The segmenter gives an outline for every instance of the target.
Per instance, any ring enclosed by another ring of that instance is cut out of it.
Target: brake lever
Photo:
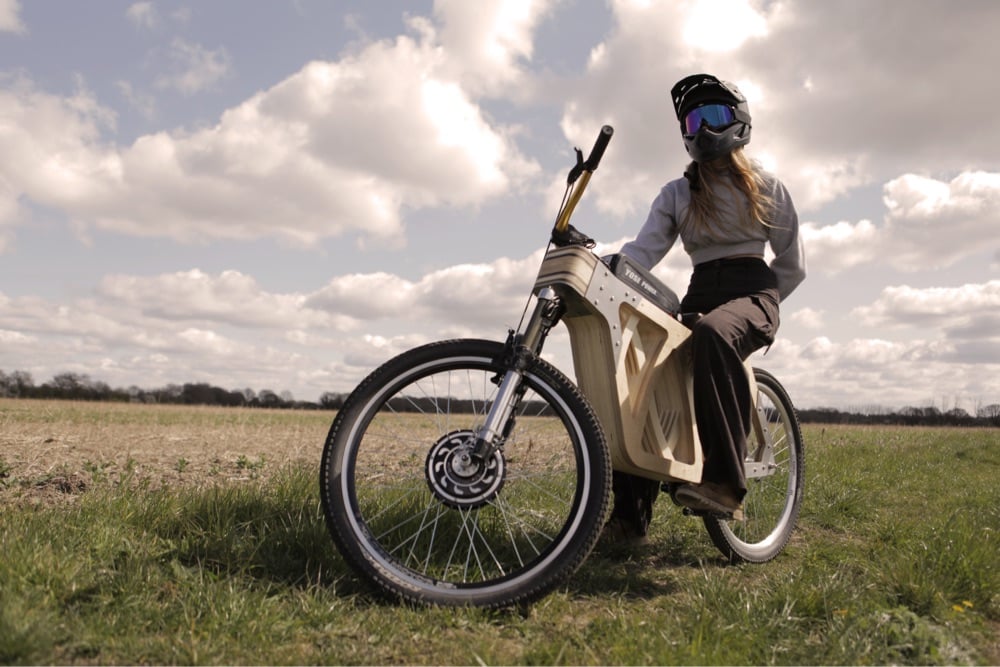
[[[574,147],[574,150],[576,154],[576,164],[569,172],[567,178],[567,184],[572,185],[583,173],[587,166],[582,153],[581,149]]]

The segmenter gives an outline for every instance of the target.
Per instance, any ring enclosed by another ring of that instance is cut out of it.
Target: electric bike
[[[332,538],[348,563],[375,586],[400,600],[430,605],[500,607],[535,601],[567,581],[596,544],[608,514],[612,469],[672,484],[701,481],[703,456],[695,420],[689,340],[692,315],[680,313],[676,294],[644,268],[619,255],[602,258],[592,252],[593,242],[568,223],[614,132],[605,125],[586,161],[579,150],[529,302],[531,313],[503,342],[468,339],[433,342],[398,355],[368,375],[349,396],[332,424],[323,451],[320,480],[322,506]],[[701,514],[710,539],[730,561],[762,563],[776,557],[788,542],[801,508],[804,476],[803,442],[793,404],[781,384],[770,374],[745,364],[754,404],[745,468],[748,486],[742,520]],[[560,322],[568,328],[576,382],[541,357],[546,336]]]

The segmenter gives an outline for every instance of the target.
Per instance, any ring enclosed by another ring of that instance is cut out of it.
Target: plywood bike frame
[[[604,429],[614,469],[664,481],[700,482],[703,464],[702,449],[695,423],[689,342],[690,330],[619,278],[597,256],[578,245],[551,249],[543,260],[535,285],[535,294],[547,287],[556,291],[566,309],[562,319],[569,331],[577,383],[592,405]],[[768,442],[758,414],[754,414],[754,426],[759,444]],[[757,394],[750,371],[751,397]],[[753,477],[753,463],[747,462],[748,472]]]

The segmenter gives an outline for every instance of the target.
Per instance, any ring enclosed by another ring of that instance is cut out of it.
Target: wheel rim
[[[796,496],[799,486],[798,452],[794,440],[797,436],[788,411],[771,388],[758,383],[758,411],[770,432],[774,456],[774,468],[772,474],[747,480],[747,493],[744,499],[744,521],[720,522],[720,526],[727,537],[745,556],[765,556],[782,547],[795,519],[796,507]],[[753,433],[748,442],[748,461],[760,443]]]
[[[488,359],[471,357],[429,363],[411,370],[368,400],[350,436],[341,488],[351,515],[347,519],[352,531],[379,567],[414,589],[478,589],[487,593],[549,566],[567,546],[578,525],[590,490],[591,471],[581,448],[582,434],[565,401],[540,379],[526,372],[527,389],[513,428],[501,450],[479,468],[462,457],[478,425],[484,418],[497,387],[491,382],[498,372]]]

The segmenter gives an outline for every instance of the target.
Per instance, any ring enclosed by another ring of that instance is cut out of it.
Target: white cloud
[[[543,0],[483,0],[475,3],[463,0],[436,0],[433,13],[440,19],[441,26],[438,38],[443,49],[447,54],[446,68],[466,89],[475,94],[490,94],[504,97],[519,96],[519,83],[524,75],[523,66],[532,58],[534,30],[556,3]],[[421,25],[428,35],[434,35],[434,28],[426,22]]]
[[[19,196],[18,190],[0,173],[0,254],[3,254],[14,236],[13,230],[14,226],[21,218],[21,207],[18,200]]]
[[[976,171],[962,173],[949,182],[908,174],[889,182],[884,189],[884,198],[887,208],[887,235],[893,239],[894,251],[890,260],[898,267],[912,270],[948,266],[965,256],[996,244],[996,213],[1000,208],[1000,173]]]
[[[170,13],[170,18],[177,23],[182,25],[189,23],[192,17],[192,11],[190,7],[179,7]]]
[[[22,222],[23,212],[20,200],[24,195],[40,203],[64,207],[72,216],[80,213],[79,204],[89,199],[106,197],[108,181],[114,178],[116,159],[115,152],[101,143],[102,132],[114,128],[116,118],[114,112],[98,104],[91,93],[82,88],[71,97],[59,97],[40,92],[28,81],[22,77],[0,74],[0,118],[4,119],[4,130],[0,135],[0,228]]]
[[[788,315],[787,319],[799,325],[808,329],[818,330],[823,328],[825,323],[825,311],[814,309],[809,307],[805,307],[797,310]]]
[[[99,379],[115,386],[137,385],[146,388],[193,381],[208,381],[223,386],[249,386],[261,389],[264,377],[268,384],[278,379],[292,383],[298,374],[306,375],[320,363],[291,349],[280,349],[280,330],[273,335],[258,323],[213,310],[205,304],[193,306],[189,313],[172,313],[173,318],[141,312],[137,304],[125,303],[98,293],[97,297],[64,304],[34,297],[0,298],[0,363],[0,369],[26,370],[41,380],[66,371],[93,373],[99,368]],[[317,313],[318,317],[298,318],[298,322],[306,321],[318,331],[332,332],[321,325],[329,316]],[[159,295],[162,302],[176,304],[179,297],[191,289],[174,286],[178,293]],[[357,370],[347,379],[336,378],[338,382],[357,382],[361,371]],[[230,296],[246,296],[238,289]],[[297,322],[293,312],[288,324]]]
[[[1000,17],[1000,5],[983,3],[957,21],[952,7],[945,5],[927,6],[920,12],[910,12],[904,2],[885,2],[876,7],[864,2],[831,3],[782,2],[772,21],[767,42],[750,42],[740,52],[742,67],[767,93],[767,107],[755,117],[754,132],[782,157],[781,162],[794,193],[807,190],[809,179],[800,177],[803,166],[852,173],[858,185],[890,178],[901,163],[916,171],[945,172],[966,169],[970,163],[996,170],[1000,145],[1000,119],[982,107],[961,112],[961,122],[949,123],[941,105],[945,100],[973,96],[980,87],[980,74],[969,63],[995,61],[996,47],[987,37]],[[801,202],[805,208],[827,201],[837,192],[829,192],[827,197]],[[831,40],[831,35],[850,36]]]
[[[518,153],[506,128],[491,124],[471,97],[453,81],[437,76],[445,68],[438,44],[401,37],[393,42],[376,42],[337,62],[313,62],[281,83],[227,111],[215,126],[194,131],[161,132],[141,137],[128,147],[118,148],[98,141],[109,114],[90,97],[62,98],[37,91],[28,82],[0,91],[0,109],[9,117],[27,119],[11,136],[0,137],[0,198],[8,220],[20,196],[67,211],[79,224],[143,236],[163,236],[184,241],[200,239],[247,239],[273,235],[301,244],[350,232],[391,242],[403,238],[402,207],[473,206],[518,187],[539,168]],[[207,80],[195,77],[181,86],[193,91]]]
[[[973,412],[977,400],[994,400],[1000,391],[1000,280],[979,284],[918,289],[907,286],[886,287],[872,304],[854,309],[849,316],[855,331],[881,331],[880,337],[859,337],[838,341],[819,336],[801,346],[781,337],[772,352],[759,363],[775,371],[794,395],[807,396],[805,404],[815,406],[822,401],[845,409],[874,404],[896,409],[906,405],[931,405],[943,396],[964,397],[966,410]],[[916,337],[895,340],[886,336],[903,329]]]
[[[782,168],[783,180],[793,193],[793,199],[800,210],[813,210],[822,204],[833,200],[848,193],[855,188],[867,184],[872,178],[867,169],[868,158],[863,155],[846,157],[836,157],[820,162],[813,162],[796,157],[791,158],[788,165],[792,169]]]
[[[126,11],[126,17],[135,25],[140,28],[149,29],[155,27],[158,21],[158,16],[155,8],[153,2],[145,0],[139,2],[135,2],[128,7]]]
[[[192,328],[182,330],[177,337],[189,343],[194,347],[213,356],[218,355],[231,356],[237,348],[235,344],[213,331],[204,330]]]
[[[602,178],[600,209],[617,216],[631,215],[643,210],[660,184],[681,174],[686,159],[669,96],[671,85],[692,72],[708,72],[738,83],[748,96],[754,127],[749,153],[768,157],[790,190],[801,211],[812,211],[858,187],[896,177],[900,163],[927,173],[954,173],[974,164],[993,170],[1000,169],[1000,117],[983,104],[963,111],[961,121],[949,123],[940,105],[947,99],[980,95],[981,74],[968,63],[994,62],[997,50],[991,32],[1000,19],[1000,4],[983,3],[957,21],[954,9],[943,3],[912,12],[904,2],[882,2],[876,7],[854,0],[844,3],[753,3],[740,0],[693,0],[661,3],[618,0],[610,4],[615,22],[602,43],[594,47],[586,74],[566,100],[562,129],[568,138],[581,146],[607,121],[618,129]]]
[[[912,12],[906,2],[781,3],[750,0],[614,1],[598,10],[577,2],[439,2],[431,16],[407,18],[404,35],[307,46],[335,58],[305,64],[281,82],[230,76],[236,43],[211,37],[210,16],[197,14],[201,43],[176,41],[171,64],[169,84],[190,92],[248,84],[254,92],[209,122],[189,127],[163,127],[128,144],[115,143],[116,113],[92,93],[52,94],[10,74],[0,79],[0,251],[19,253],[16,236],[34,215],[65,219],[93,240],[93,263],[108,262],[107,277],[76,286],[72,296],[0,298],[0,368],[31,370],[39,379],[66,370],[95,373],[115,385],[205,380],[224,386],[280,387],[286,380],[297,391],[349,390],[371,367],[416,344],[451,335],[501,336],[524,304],[539,257],[481,262],[463,257],[448,267],[433,257],[407,257],[406,266],[435,266],[421,277],[387,266],[271,293],[251,274],[173,270],[150,276],[123,275],[105,240],[117,233],[202,243],[248,238],[308,245],[335,235],[358,244],[403,245],[408,226],[419,219],[422,250],[434,239],[433,209],[486,207],[486,216],[505,215],[505,198],[543,190],[550,177],[535,164],[567,146],[543,125],[557,115],[570,144],[588,148],[602,123],[614,124],[617,133],[583,209],[597,203],[603,237],[621,235],[617,216],[636,216],[627,231],[635,232],[663,181],[679,176],[686,160],[669,99],[669,87],[685,74],[704,70],[737,82],[749,98],[755,126],[751,154],[764,158],[787,184],[802,213],[836,200],[836,224],[803,223],[811,274],[838,274],[838,279],[807,280],[795,299],[813,306],[783,313],[790,338],[781,337],[760,364],[777,372],[800,404],[918,403],[947,392],[996,396],[999,319],[994,282],[973,274],[996,248],[994,212],[1000,191],[1000,123],[974,63],[994,62],[1000,5],[982,2],[958,12],[944,3]],[[150,81],[117,90],[148,120],[197,101],[172,95],[171,105],[152,106]],[[197,17],[132,1],[125,15],[138,27],[159,27]],[[683,291],[690,264],[678,247],[655,272]],[[611,14],[610,25],[587,24],[586,40],[603,33],[587,57],[573,21]],[[571,369],[564,330],[554,332],[545,354]],[[850,196],[862,185],[862,206],[881,182],[886,210],[860,209]],[[180,256],[186,248],[162,243],[175,268],[199,265]],[[0,0],[0,17],[13,12],[15,29],[24,30],[19,3]],[[965,105],[960,119],[951,114],[951,100],[983,96],[987,103]],[[387,16],[358,10],[375,35]],[[845,314],[867,291],[872,301]],[[50,281],[37,293],[56,294],[61,290]],[[124,5],[110,11],[120,25]]]
[[[995,216],[1000,207],[1000,173],[976,171],[962,173],[947,182],[913,174],[905,174],[888,182],[882,190],[886,211],[884,223],[877,226],[868,219],[853,223],[845,221],[823,226],[808,222],[802,224],[801,230],[811,267],[829,273],[836,273],[857,265],[879,262],[907,272],[946,267],[996,246]]]
[[[847,410],[879,407],[897,409],[906,406],[934,405],[947,395],[951,401],[961,397],[967,410],[973,413],[976,403],[983,400],[992,401],[1000,392],[1000,369],[994,344],[992,357],[967,355],[962,343],[937,340],[892,341],[881,338],[853,338],[837,342],[821,336],[799,346],[780,336],[771,353],[753,362],[774,372],[789,392],[794,402],[803,407],[829,406]]]
[[[979,318],[1000,318],[1000,280],[993,280],[982,284],[967,284],[957,287],[914,288],[907,286],[890,286],[883,289],[879,297],[872,305],[856,308],[852,313],[869,326],[902,325],[940,328],[944,330],[960,327],[976,330],[981,328],[971,326]],[[990,329],[990,334],[1000,338],[1000,331]]]
[[[408,350],[436,339],[422,334],[407,334],[389,337],[367,334],[357,338],[345,340],[339,348],[343,351],[342,362],[335,365],[343,374],[343,378],[330,378],[340,387],[351,389],[368,373],[395,356]],[[346,378],[357,378],[352,384],[349,380],[345,382]]]
[[[199,44],[189,42],[181,38],[175,38],[171,45],[169,55],[173,65],[173,73],[158,78],[156,86],[175,90],[184,95],[191,95],[215,87],[217,83],[230,74],[232,66],[230,55],[224,47],[211,50]]]
[[[428,324],[441,330],[475,332],[481,335],[501,331],[505,326],[517,324],[508,320],[518,315],[530,292],[541,258],[541,250],[522,260],[500,258],[488,264],[461,264],[430,272],[415,282],[386,273],[356,274],[337,277],[324,287],[309,296],[305,303],[306,307],[344,314],[367,320],[391,318]]]
[[[615,216],[643,214],[669,174],[681,175],[685,163],[683,146],[670,101],[669,88],[683,76],[690,73],[691,58],[683,42],[683,27],[687,16],[682,3],[657,3],[617,0],[611,4],[615,23],[604,41],[593,48],[583,80],[572,89],[564,103],[561,124],[563,132],[573,145],[589,148],[602,125],[611,124],[617,131],[602,164],[599,185],[593,190],[599,210]]]
[[[145,317],[157,318],[178,322],[203,321],[240,327],[279,329],[314,327],[332,331],[351,329],[358,324],[352,318],[335,313],[329,314],[305,307],[306,296],[298,294],[273,294],[264,292],[253,278],[236,271],[224,271],[218,275],[208,275],[196,269],[191,271],[148,277],[115,275],[105,277],[99,288],[99,294],[114,302],[134,309]]]
[[[748,39],[767,35],[767,20],[746,0],[701,0],[690,4],[690,10],[684,23],[683,36],[685,43],[693,49],[716,52],[728,52],[738,49]]]
[[[38,340],[40,344],[34,349],[32,362],[36,363],[51,356],[59,356],[59,363],[64,363],[76,353],[87,354],[110,347],[124,349],[136,347],[160,350],[170,348],[170,334],[137,320],[132,314],[101,307],[96,303],[85,300],[70,304],[54,303],[35,297],[21,297],[8,300],[0,306],[0,328],[30,336]],[[57,345],[51,342],[55,340],[62,341]]]
[[[800,229],[810,271],[817,269],[829,273],[836,273],[856,265],[871,262],[880,256],[881,250],[880,246],[882,233],[870,220],[862,220],[855,224],[845,221],[823,226],[808,222],[800,223]]]
[[[16,0],[0,0],[0,32],[5,32],[22,33],[26,32],[26,28],[20,17],[20,3]]]
[[[252,277],[232,270],[212,275],[196,270],[151,276],[108,275],[91,296],[66,303],[35,297],[7,297],[0,293],[0,340],[12,344],[0,349],[0,369],[22,369],[24,362],[15,357],[16,344],[35,344],[45,348],[32,358],[31,373],[50,376],[71,369],[66,365],[110,358],[116,365],[113,371],[102,365],[101,380],[124,386],[212,379],[219,386],[261,386],[261,378],[253,379],[251,369],[258,368],[263,377],[298,377],[318,394],[325,390],[350,390],[370,369],[396,354],[433,339],[475,336],[502,337],[507,326],[512,326],[528,296],[541,255],[541,250],[522,260],[501,258],[488,264],[454,265],[431,273],[415,283],[386,273],[340,276],[313,293],[268,293]],[[362,320],[381,333],[364,333]],[[388,334],[395,327],[404,333]],[[153,374],[144,378],[142,368]]]
[[[128,81],[121,80],[116,82],[116,86],[124,99],[128,102],[129,107],[137,111],[141,116],[147,120],[153,120],[156,115],[156,102],[153,96],[138,90]]]
[[[33,344],[37,342],[37,337],[26,335],[20,332],[0,329],[0,342],[4,345]]]
[[[150,277],[108,276],[92,298],[66,304],[32,297],[0,298],[0,329],[6,342],[45,341],[29,370],[40,378],[67,370],[88,372],[87,359],[112,359],[116,364],[102,367],[101,378],[115,386],[159,386],[171,382],[208,381],[221,386],[263,386],[287,381],[300,397],[317,396],[323,391],[349,391],[368,371],[396,354],[425,342],[452,336],[500,337],[509,320],[519,314],[540,258],[541,250],[522,260],[499,259],[488,264],[456,265],[435,271],[414,282],[386,273],[341,276],[310,294],[267,294],[252,277],[231,271],[214,275],[193,271]],[[871,307],[853,314],[861,327],[906,322],[925,332],[941,331],[941,337],[896,342],[882,337],[835,341],[822,336],[800,346],[782,337],[758,364],[777,373],[801,405],[831,404],[841,406],[926,404],[928,399],[948,393],[984,397],[1000,391],[996,330],[1000,330],[999,282],[924,290],[887,289]],[[563,329],[554,332],[546,355],[572,374]],[[801,326],[815,325],[824,313],[806,307],[786,317]],[[0,369],[22,369],[13,345],[0,352]],[[367,323],[373,333],[337,331],[336,318]],[[68,360],[81,364],[79,369],[67,367]]]

